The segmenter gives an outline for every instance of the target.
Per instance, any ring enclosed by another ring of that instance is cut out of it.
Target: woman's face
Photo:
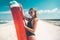
[[[33,16],[34,18],[35,14],[34,10],[30,10],[29,13],[32,18]]]

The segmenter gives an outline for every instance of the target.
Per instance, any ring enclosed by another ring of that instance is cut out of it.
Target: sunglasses
[[[34,11],[29,11],[29,14],[32,14],[33,12]]]

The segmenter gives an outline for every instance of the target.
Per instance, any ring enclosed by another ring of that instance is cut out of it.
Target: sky
[[[39,19],[60,19],[60,0],[16,0],[17,2],[23,6],[24,13],[27,17],[31,17],[29,16],[28,15],[28,11],[30,8],[34,8],[37,9],[37,14],[38,12],[37,17],[38,15]],[[0,19],[12,19],[12,16],[9,5],[10,1],[13,1],[11,0],[0,0]]]

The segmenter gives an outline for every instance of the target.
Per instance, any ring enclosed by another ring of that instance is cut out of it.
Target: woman
[[[34,8],[30,8],[29,13],[29,15],[33,18],[29,18],[25,17],[25,18],[28,22],[27,25],[25,25],[27,37],[27,40],[36,40],[35,36],[35,32],[38,19],[36,13],[37,13],[35,9]]]

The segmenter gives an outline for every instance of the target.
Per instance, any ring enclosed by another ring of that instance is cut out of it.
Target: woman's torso
[[[32,23],[33,21],[34,20],[30,19],[27,24],[27,28],[28,27],[32,29],[33,27]],[[27,30],[26,31],[27,36],[36,35],[32,33]]]

